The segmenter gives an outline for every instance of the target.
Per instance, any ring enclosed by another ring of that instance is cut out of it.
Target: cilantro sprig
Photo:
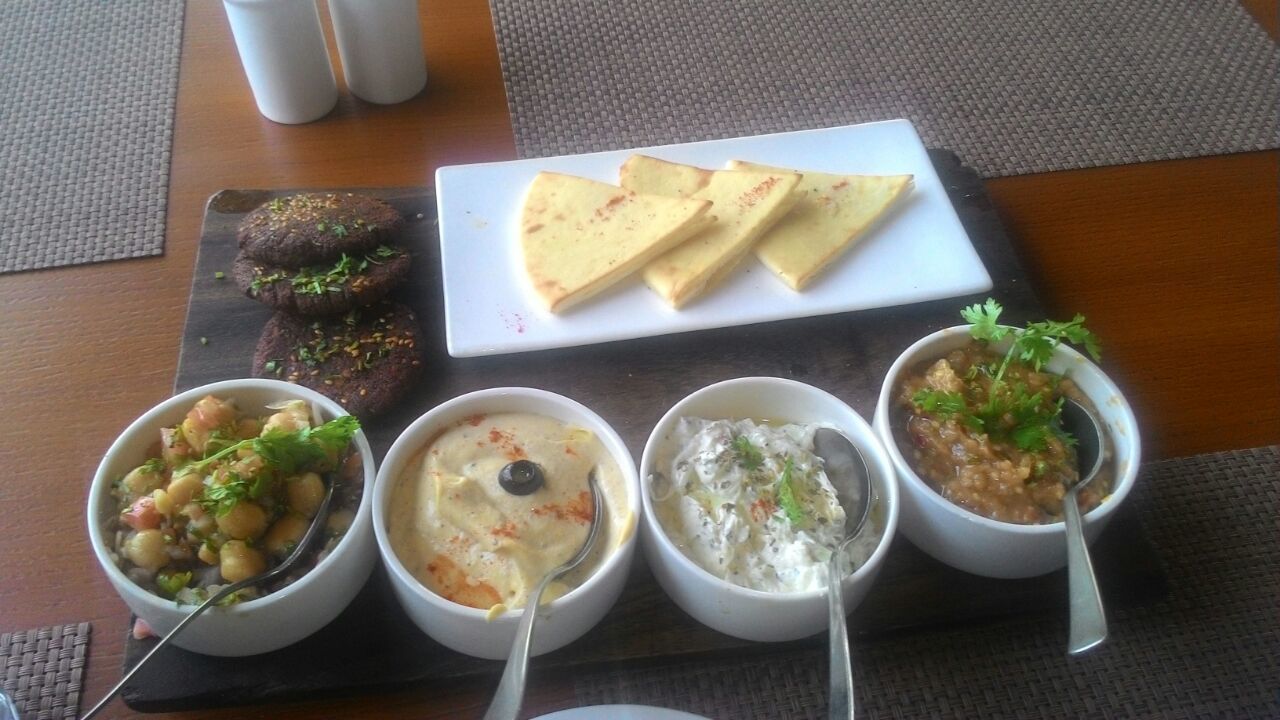
[[[292,476],[305,468],[328,462],[337,453],[347,446],[360,426],[355,416],[343,416],[316,427],[306,427],[295,431],[271,430],[261,436],[235,442],[200,460],[186,465],[189,469],[198,472],[244,448],[251,448],[265,463],[267,469],[249,480],[230,470],[219,483],[207,480],[198,502],[207,511],[218,517],[226,516],[241,501],[247,498],[256,499],[268,493],[275,478]]]
[[[919,410],[945,417],[956,417],[975,431],[1009,440],[1022,450],[1031,452],[1043,450],[1054,436],[1068,444],[1074,444],[1074,439],[1062,430],[1060,418],[1063,398],[1055,400],[1043,391],[1030,392],[1024,383],[1010,383],[1004,378],[1011,362],[1020,361],[1037,372],[1050,361],[1056,348],[1064,342],[1080,346],[1095,360],[1101,360],[1101,349],[1098,337],[1084,326],[1085,317],[1078,314],[1069,322],[1049,321],[1028,323],[1023,329],[998,324],[1003,307],[993,299],[988,298],[986,302],[963,308],[961,316],[971,324],[970,335],[977,340],[992,344],[1012,337],[1009,347],[997,366],[980,368],[992,377],[985,398],[934,389],[921,389],[911,399]]]

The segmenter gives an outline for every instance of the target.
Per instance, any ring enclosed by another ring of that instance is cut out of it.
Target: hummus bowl
[[[371,513],[374,472],[373,456],[363,431],[357,432],[352,440],[360,455],[363,486],[354,518],[342,539],[317,565],[296,581],[262,597],[212,609],[204,613],[173,640],[176,645],[190,651],[214,656],[245,656],[268,652],[293,644],[327,625],[348,605],[368,579],[376,560]],[[128,577],[112,555],[110,522],[119,512],[111,486],[148,458],[159,444],[161,428],[177,426],[200,399],[210,395],[234,400],[239,412],[269,415],[268,406],[297,398],[318,409],[325,421],[348,414],[339,404],[307,388],[272,379],[240,379],[207,384],[171,397],[140,416],[112,444],[97,469],[90,488],[87,509],[90,546],[109,581],[134,614],[162,636],[194,611],[195,605],[181,605],[152,593]]]
[[[656,579],[676,604],[705,625],[732,636],[753,641],[788,641],[826,631],[828,620],[825,561],[818,562],[817,572],[798,584],[786,583],[758,590],[707,569],[715,560],[716,551],[695,547],[698,541],[674,528],[670,519],[677,516],[667,506],[673,469],[685,453],[690,419],[733,422],[734,442],[728,452],[757,452],[744,446],[753,441],[767,459],[773,448],[758,427],[773,427],[802,438],[811,437],[813,425],[837,429],[861,452],[871,477],[873,498],[867,525],[849,553],[853,570],[841,578],[846,615],[862,601],[882,568],[898,524],[898,492],[892,464],[869,424],[842,400],[816,387],[786,379],[767,377],[745,377],[712,384],[693,393],[672,407],[655,426],[646,444],[641,463],[643,514],[642,531],[645,553]],[[706,502],[708,488],[698,487],[699,503],[711,516],[728,518],[733,504],[754,516],[753,541],[743,542],[740,536],[726,542],[725,550],[733,543],[742,548],[764,536],[762,549],[776,538],[781,546],[795,537],[767,536],[771,532],[786,536],[790,517],[765,495],[735,498],[734,503]],[[780,552],[764,572],[782,578],[794,568],[797,552]],[[695,503],[684,503],[684,516],[694,528],[706,517],[693,518]],[[724,520],[743,528],[742,517]],[[812,550],[808,558],[812,565],[814,553],[821,558],[822,550]],[[796,458],[794,466],[798,473],[805,461]],[[786,451],[801,456],[805,451],[798,448]],[[703,458],[713,457],[717,451],[714,447]]]
[[[641,505],[635,463],[625,444],[609,424],[581,403],[548,391],[511,387],[476,391],[445,402],[419,417],[394,441],[379,470],[373,500],[373,523],[379,552],[388,569],[394,595],[416,625],[435,640],[459,652],[481,658],[502,659],[509,654],[528,592],[544,574],[578,551],[591,518],[587,474],[593,471],[604,496],[605,524],[585,567],[550,587],[539,609],[541,616],[532,640],[532,654],[546,653],[570,643],[591,629],[615,603],[628,577]],[[531,489],[509,484],[519,465],[538,465],[539,484]]]
[[[874,426],[895,468],[902,494],[902,531],[912,543],[939,561],[972,574],[997,578],[1024,578],[1045,574],[1066,566],[1065,523],[1022,524],[983,517],[943,497],[914,470],[898,445],[894,424],[901,419],[893,407],[900,382],[908,372],[971,343],[968,324],[939,330],[910,345],[892,364],[883,383],[874,418]],[[1098,505],[1083,515],[1083,532],[1090,544],[1107,525],[1134,485],[1140,461],[1141,444],[1132,408],[1113,382],[1080,352],[1059,344],[1044,371],[1067,377],[1092,404],[1110,441],[1112,486]],[[1010,339],[990,345],[995,352],[1005,352]]]

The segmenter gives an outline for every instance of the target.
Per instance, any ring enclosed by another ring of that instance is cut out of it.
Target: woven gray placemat
[[[0,215],[0,273],[161,254],[163,250],[171,146],[184,8],[182,0],[4,0],[0,5]]]
[[[1144,527],[1164,558],[1171,593],[1152,606],[1112,611],[1108,644],[1081,659],[1065,657],[1066,618],[1031,617],[997,624],[919,632],[856,644],[855,685],[862,717],[1003,717],[1036,718],[1091,717],[1280,717],[1280,551],[1276,528],[1280,446],[1155,462],[1145,466],[1129,501],[1137,505]],[[824,646],[785,651],[747,661],[699,660],[659,667],[603,669],[576,677],[575,690],[580,704],[637,703],[677,708],[719,719],[825,717],[827,670]]]
[[[51,720],[64,718],[74,720],[77,716],[90,633],[90,624],[86,622],[73,625],[56,625],[19,632],[0,634],[0,685],[13,701],[24,720]]]
[[[614,0],[490,0],[518,153],[531,157],[815,128],[904,117],[913,121],[927,145],[955,150],[966,163],[987,177],[1275,148],[1280,145],[1280,50],[1235,0],[1076,0],[804,0]]]

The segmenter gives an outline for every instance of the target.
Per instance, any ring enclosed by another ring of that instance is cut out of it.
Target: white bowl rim
[[[316,404],[335,418],[350,414],[333,400],[309,388],[279,380],[264,378],[241,378],[214,382],[189,389],[174,395],[154,406],[132,422],[117,437],[104,455],[91,481],[87,510],[90,544],[101,566],[116,587],[128,587],[130,595],[140,599],[152,610],[167,612],[187,607],[149,592],[130,579],[109,557],[97,512],[112,481],[106,474],[109,459],[123,448],[122,444],[125,437],[141,432],[154,424],[159,431],[159,418],[179,407],[191,405],[208,394],[227,396],[228,392],[247,387],[256,387],[288,394],[282,398],[302,399]],[[353,543],[348,541],[350,529],[333,550],[298,580],[276,591],[261,597],[218,608],[220,614],[236,616],[279,602],[285,602],[317,581],[323,570],[352,552]],[[361,523],[362,517],[371,519],[374,467],[373,453],[362,428],[352,438],[362,456],[364,484],[352,529]]]
[[[408,448],[410,436],[419,434],[432,425],[442,416],[468,404],[483,400],[515,396],[529,397],[577,413],[596,423],[604,436],[602,441],[620,467],[626,485],[628,506],[634,515],[642,515],[635,461],[626,444],[609,423],[585,405],[564,395],[541,389],[516,386],[504,386],[471,391],[445,401],[426,411],[404,429],[389,448],[379,469],[374,491],[373,523],[379,553],[390,572],[418,597],[433,605],[461,615],[468,621],[474,619],[489,623],[518,622],[526,608],[507,608],[505,612],[490,618],[491,609],[478,609],[452,601],[430,590],[406,569],[387,536],[385,505],[398,479],[389,476],[392,463],[388,460],[401,453],[409,458],[424,446],[424,441],[417,441],[414,447]],[[589,594],[608,572],[624,560],[628,547],[635,544],[640,520],[637,516],[630,534],[600,565],[584,582],[551,602],[539,604],[542,611],[551,611],[573,602],[579,597]]]
[[[917,340],[902,352],[890,367],[882,385],[880,400],[877,405],[876,416],[883,414],[884,433],[891,435],[880,438],[894,465],[899,470],[898,477],[920,491],[930,505],[943,508],[953,517],[995,530],[1030,535],[1060,534],[1065,531],[1065,522],[1060,520],[1048,523],[1024,524],[997,520],[983,516],[949,501],[923,481],[902,455],[896,443],[892,441],[888,410],[892,401],[895,381],[907,365],[922,360],[918,357],[923,349],[944,338],[950,338],[960,333],[967,337],[972,326],[965,324],[940,329]],[[1125,438],[1131,441],[1133,458],[1140,458],[1141,439],[1137,431],[1137,422],[1128,400],[1107,374],[1088,358],[1070,346],[1059,343],[1054,353],[1065,355],[1069,362],[1080,364],[1090,369],[1113,397],[1118,398],[1118,408],[1122,421],[1121,425],[1129,429]],[[1116,481],[1111,492],[1094,508],[1083,515],[1081,520],[1088,522],[1095,517],[1114,512],[1127,496],[1135,482],[1138,472],[1138,463],[1131,461]],[[1090,395],[1096,407],[1101,405]],[[1113,433],[1112,442],[1118,444]]]
[[[873,572],[888,552],[896,531],[900,504],[895,471],[874,428],[854,409],[834,394],[810,384],[790,379],[771,376],[745,376],[716,382],[694,391],[673,405],[654,426],[647,441],[641,463],[642,469],[651,454],[651,448],[656,448],[658,430],[668,424],[669,419],[704,395],[743,385],[759,383],[777,384],[807,393],[816,393],[844,406],[869,437],[877,441],[871,449],[857,445],[854,438],[848,438],[864,454],[864,458],[877,464],[884,483],[881,493],[881,500],[886,506],[885,526],[881,537],[872,553],[856,570],[841,578],[842,585],[857,582]],[[716,583],[734,593],[750,599],[792,601],[809,600],[827,596],[826,587],[812,590],[771,592],[738,585],[715,575],[692,560],[674,544],[657,518],[648,491],[647,478],[641,477],[641,497],[644,504],[644,521],[660,544],[674,556],[681,567]],[[825,420],[814,423],[822,427]],[[788,419],[787,422],[807,422]]]

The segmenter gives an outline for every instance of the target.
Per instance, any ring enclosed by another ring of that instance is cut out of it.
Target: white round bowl
[[[643,514],[642,532],[646,558],[659,583],[676,604],[705,625],[731,636],[754,641],[786,641],[806,637],[828,629],[828,603],[826,589],[798,592],[766,592],[743,587],[714,576],[685,555],[667,535],[654,511],[650,481],[659,461],[670,452],[664,445],[681,417],[696,417],[708,419],[766,419],[779,422],[825,424],[840,430],[863,455],[883,509],[884,528],[882,537],[867,561],[841,581],[846,614],[858,606],[877,577],[895,534],[898,521],[898,492],[891,463],[873,429],[849,405],[819,388],[791,380],[769,377],[745,377],[716,383],[694,392],[673,406],[655,426],[646,444],[641,463]]]
[[[504,659],[509,655],[523,609],[512,609],[489,620],[489,612],[449,601],[424,586],[404,566],[390,542],[387,527],[389,507],[397,481],[416,456],[436,435],[466,418],[480,414],[519,412],[542,415],[592,431],[618,464],[625,483],[627,505],[634,519],[642,511],[634,458],[612,427],[586,406],[563,396],[537,389],[508,387],[475,391],[447,401],[419,417],[395,441],[380,466],[373,499],[374,527],[378,550],[389,572],[393,591],[404,610],[419,628],[442,644],[464,654],[487,659]],[[620,544],[584,583],[542,607],[532,641],[533,656],[555,650],[579,638],[599,622],[616,601],[626,582],[635,547],[634,523],[626,531]]]
[[[297,642],[329,623],[347,606],[368,579],[375,561],[371,508],[375,465],[367,439],[361,430],[354,439],[363,461],[364,489],[353,524],[336,548],[301,579],[264,597],[206,611],[172,641],[180,647],[198,653],[220,656],[245,656],[272,651]],[[179,424],[197,401],[208,395],[234,399],[240,412],[270,414],[265,405],[298,398],[319,407],[328,419],[348,414],[339,404],[309,389],[273,379],[239,379],[213,383],[188,390],[162,402],[134,421],[114,442],[99,465],[90,488],[87,510],[90,544],[103,571],[129,608],[161,636],[167,633],[195,609],[155,595],[131,581],[111,559],[108,546],[114,534],[104,530],[105,522],[117,513],[116,502],[110,493],[111,484],[147,459],[149,451],[159,443],[160,429]]]
[[[941,562],[976,575],[998,578],[1022,578],[1041,575],[1066,566],[1065,526],[1062,522],[1029,525],[1004,522],[983,517],[945,499],[916,474],[898,448],[890,424],[891,409],[900,374],[925,362],[940,358],[970,342],[969,325],[947,328],[926,336],[906,349],[891,366],[882,387],[874,417],[874,426],[894,465],[902,492],[902,531],[912,543]],[[1045,370],[1069,377],[1095,406],[1112,442],[1115,473],[1112,492],[1083,518],[1085,539],[1091,543],[1108,523],[1133,486],[1139,468],[1141,449],[1136,420],[1126,399],[1110,379],[1083,355],[1068,346],[1059,345]],[[991,345],[998,352],[1007,349],[1009,340]]]

